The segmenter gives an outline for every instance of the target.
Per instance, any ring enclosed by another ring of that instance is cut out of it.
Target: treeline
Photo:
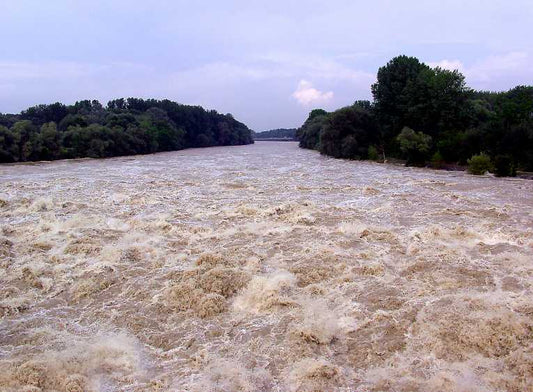
[[[268,139],[283,138],[296,140],[296,134],[297,128],[291,128],[289,129],[285,128],[281,128],[277,129],[255,133],[253,135],[254,139],[258,140],[263,139]]]
[[[96,100],[81,101],[69,106],[59,103],[34,106],[16,115],[8,114],[0,114],[0,162],[15,162],[87,157],[96,158],[170,151],[193,147],[202,147],[226,145],[240,145],[253,143],[251,132],[247,126],[233,118],[231,114],[223,115],[213,110],[208,111],[198,106],[189,106],[166,100],[128,98],[112,100],[105,107]]]
[[[301,147],[318,150],[323,154],[338,158],[384,160],[391,158],[404,159],[407,165],[443,167],[484,161],[485,165],[480,171],[491,170],[502,176],[514,175],[516,170],[533,171],[533,86],[518,86],[506,92],[493,92],[475,91],[467,87],[461,72],[429,67],[414,57],[400,56],[393,59],[378,71],[377,81],[372,87],[373,101],[357,101],[351,106],[329,113],[320,109],[313,110],[306,121],[297,132]]]

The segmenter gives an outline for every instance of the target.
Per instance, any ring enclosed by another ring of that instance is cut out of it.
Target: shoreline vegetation
[[[180,150],[188,148],[219,146],[242,145],[253,143],[252,132],[247,126],[237,120],[230,114],[221,114],[213,110],[206,110],[201,107],[184,105],[168,100],[121,98],[109,102],[105,107],[97,100],[86,100],[77,102],[73,105],[65,105],[61,103],[34,106],[18,114],[0,114],[0,163],[29,162],[79,158],[103,158]]]
[[[464,77],[458,70],[450,71],[438,67],[432,68],[413,57],[397,56],[379,69],[376,82],[372,87],[373,101],[358,100],[353,105],[330,112],[320,109],[313,109],[304,124],[296,131],[300,147],[317,150],[322,154],[336,158],[387,162],[392,159],[405,161],[406,165],[440,169],[464,167],[472,174],[492,173],[497,176],[515,176],[521,171],[521,177],[530,178],[533,171],[533,86],[518,86],[506,92],[476,91],[466,86]]]
[[[261,141],[261,140],[266,141],[298,141],[296,136],[297,128],[281,128],[279,129],[275,129],[267,131],[259,132],[253,132],[253,136],[254,140]]]

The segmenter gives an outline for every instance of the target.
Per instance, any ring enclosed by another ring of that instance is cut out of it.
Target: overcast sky
[[[377,69],[399,53],[414,56],[429,64],[461,69],[469,86],[477,89],[506,90],[518,84],[533,84],[533,0],[492,1],[488,0],[373,0],[239,1],[119,0],[0,0],[0,112],[17,112],[35,104],[59,101],[70,104],[82,99],[98,99],[103,103],[118,97],[168,98],[186,104],[196,104],[225,113],[229,112],[255,130],[300,126],[311,109],[320,107],[331,110],[350,104],[357,99],[371,99],[370,86],[374,81]]]

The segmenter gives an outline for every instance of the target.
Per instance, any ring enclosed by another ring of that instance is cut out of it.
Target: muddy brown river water
[[[472,176],[462,173],[329,159],[292,143],[259,142],[249,146],[196,149],[145,156],[0,166],[0,391],[10,391],[533,391],[533,181]]]

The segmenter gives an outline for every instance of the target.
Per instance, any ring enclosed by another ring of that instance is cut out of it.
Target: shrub
[[[504,177],[508,176],[512,177],[516,176],[516,169],[513,162],[512,158],[508,155],[499,155],[495,157],[494,166],[494,172],[496,176],[500,177]]]
[[[379,154],[377,149],[374,145],[370,145],[368,149],[368,158],[369,160],[378,161],[379,159]]]
[[[438,151],[434,153],[431,158],[431,167],[436,169],[440,169],[444,167],[444,163],[445,163],[441,153]]]
[[[401,132],[396,138],[399,144],[400,149],[407,160],[406,164],[409,165],[420,166],[424,164],[430,149],[432,141],[431,137],[421,132],[415,132],[412,128],[404,127]]]
[[[467,162],[468,166],[468,173],[476,175],[482,175],[489,171],[491,171],[492,167],[490,159],[488,155],[482,153],[482,154],[472,156]]]

